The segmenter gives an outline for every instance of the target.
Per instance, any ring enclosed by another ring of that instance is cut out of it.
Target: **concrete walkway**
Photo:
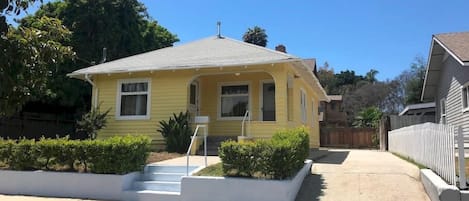
[[[383,152],[372,150],[344,150],[335,149],[331,150],[323,150],[312,154],[315,162],[313,163],[312,174],[306,177],[302,187],[297,196],[296,201],[339,201],[343,200],[354,201],[365,201],[370,200],[391,201],[398,200],[403,201],[407,200],[412,201],[429,201],[419,177],[419,169],[415,166],[387,152]]]

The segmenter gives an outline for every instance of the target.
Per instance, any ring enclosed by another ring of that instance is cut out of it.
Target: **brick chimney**
[[[286,51],[286,47],[282,44],[280,44],[276,46],[275,49],[277,51],[283,52],[284,53],[288,53]]]

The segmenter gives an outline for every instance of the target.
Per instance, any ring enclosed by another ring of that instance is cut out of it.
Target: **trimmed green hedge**
[[[42,138],[38,141],[23,139],[17,141],[0,139],[0,163],[2,163],[12,170],[56,170],[56,167],[68,167],[69,170],[75,170],[75,167],[83,167],[82,171],[103,174],[125,174],[130,172],[142,170],[145,164],[150,151],[150,147],[151,139],[143,136],[128,136],[124,137],[114,137],[102,140],[69,140],[68,138],[48,139]]]
[[[274,134],[271,140],[261,140],[253,142],[240,142],[229,141],[223,142],[219,150],[219,155],[223,164],[223,171],[225,176],[242,177],[267,178],[272,179],[285,179],[295,175],[303,166],[305,160],[309,154],[309,136],[305,128],[298,128],[289,130],[279,131]]]

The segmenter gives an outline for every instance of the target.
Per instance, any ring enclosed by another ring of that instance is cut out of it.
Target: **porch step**
[[[180,192],[180,185],[181,185],[180,181],[175,182],[173,181],[136,181],[135,183],[134,181],[133,188],[135,190],[149,190],[154,191],[173,192]]]
[[[176,192],[166,192],[160,191],[142,190],[138,191],[132,190],[127,190],[129,191],[124,191],[122,194],[122,200],[125,201],[153,201],[157,200],[170,201],[180,201],[180,193]]]
[[[166,165],[146,165],[144,169],[144,173],[179,173],[186,174],[186,166],[182,166]],[[189,166],[189,172],[191,172],[198,168],[198,166]]]
[[[237,137],[229,136],[208,136],[207,139],[207,155],[212,156],[217,156],[218,154],[218,149],[220,146],[222,142],[229,140],[237,140]],[[204,155],[204,144],[202,143],[197,152],[197,155]]]
[[[167,201],[180,201],[181,178],[186,175],[186,166],[157,165],[148,165],[144,167],[144,172],[140,176],[139,180],[135,181],[132,185],[132,188],[127,190],[123,192],[122,197],[123,200],[136,201],[164,200]],[[197,166],[189,166],[189,174],[200,167]]]
[[[145,173],[141,175],[141,180],[146,181],[168,181],[175,182],[180,181],[182,176],[185,176],[185,173],[163,173],[156,172],[152,173]]]

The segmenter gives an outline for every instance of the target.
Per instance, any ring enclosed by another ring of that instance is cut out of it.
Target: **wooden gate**
[[[374,148],[378,146],[377,130],[372,128],[321,128],[320,139],[320,147],[333,147],[354,148]]]

